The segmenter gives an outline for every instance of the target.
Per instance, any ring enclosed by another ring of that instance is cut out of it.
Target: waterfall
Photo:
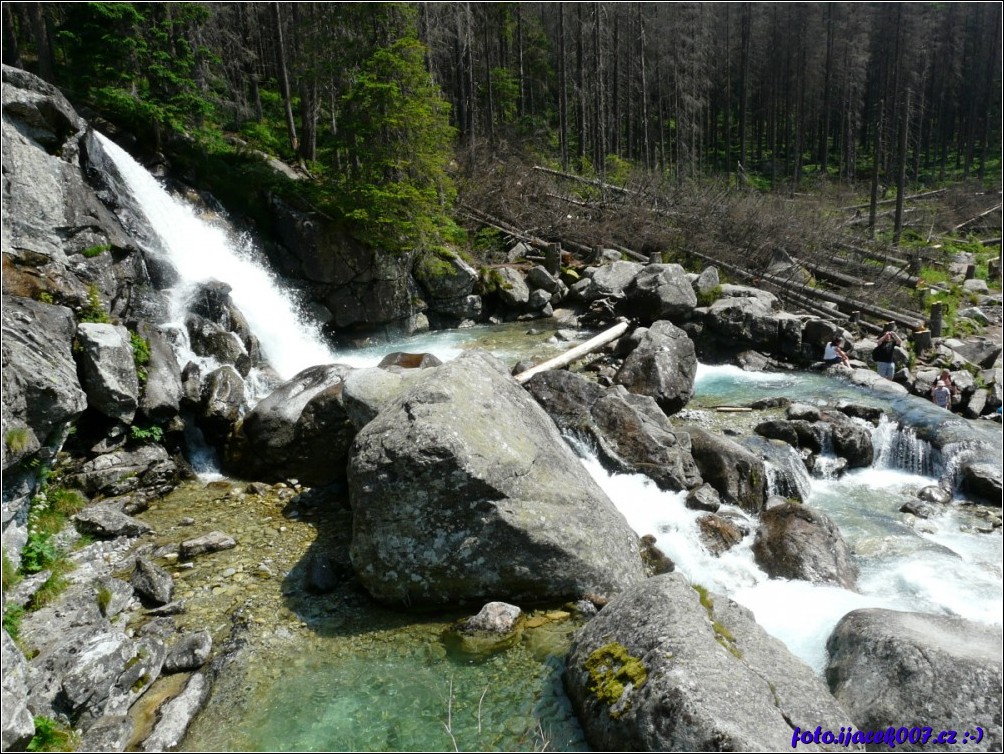
[[[909,427],[901,427],[898,423],[883,417],[879,425],[873,430],[872,437],[875,459],[872,465],[879,468],[897,469],[924,476],[937,477],[941,467],[940,453],[926,441],[918,437],[914,429]]]
[[[803,501],[809,498],[812,488],[812,480],[803,460],[796,449],[789,445],[784,445],[781,449],[776,449],[771,458],[764,460],[768,495],[775,495],[786,498],[797,498]]]
[[[245,317],[267,360],[280,377],[288,379],[307,367],[336,361],[335,355],[324,341],[316,324],[305,318],[295,298],[268,268],[250,235],[237,233],[221,218],[202,218],[192,206],[170,195],[151,174],[122,149],[100,134],[96,134],[97,141],[156,238],[149,239],[152,254],[161,253],[178,274],[179,280],[169,292],[172,324],[184,332],[183,323],[189,296],[198,283],[215,279],[231,285],[231,299]]]

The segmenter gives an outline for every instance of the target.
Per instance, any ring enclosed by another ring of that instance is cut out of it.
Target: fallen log
[[[556,357],[541,363],[515,376],[516,383],[523,384],[536,374],[546,371],[563,368],[586,355],[617,339],[627,331],[629,325],[628,321],[623,321],[585,342]]]
[[[975,216],[952,228],[953,232],[957,231],[966,226],[982,218],[991,213],[999,210],[1002,208],[1002,204],[998,204]]]
[[[904,197],[904,201],[910,201],[933,196],[943,193],[948,189],[940,189],[921,193],[910,196]],[[840,208],[839,211],[847,211],[863,209],[867,209],[871,206],[869,201],[869,203],[854,205]],[[883,200],[876,202],[877,205],[896,203],[896,197],[891,199]]]
[[[592,186],[605,190],[609,190],[625,194],[636,194],[636,192],[611,184],[606,183],[597,179],[591,179],[535,165],[532,169],[546,174]]]

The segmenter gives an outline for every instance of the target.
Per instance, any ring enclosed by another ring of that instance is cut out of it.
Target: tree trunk
[[[298,149],[298,142],[292,107],[286,53],[283,34],[280,2],[273,2],[272,7],[275,32],[276,52],[276,60],[280,91],[283,101],[287,133],[292,151],[296,153]]]
[[[898,151],[898,160],[897,197],[894,224],[893,244],[898,246],[902,232],[903,220],[903,201],[906,189],[907,161],[907,153],[910,113],[911,89],[907,87],[905,93],[905,100],[901,118]]]

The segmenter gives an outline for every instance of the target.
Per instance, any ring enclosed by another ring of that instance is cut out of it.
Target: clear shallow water
[[[424,751],[477,750],[496,751],[589,750],[560,685],[560,662],[576,624],[565,621],[529,630],[517,645],[480,661],[448,650],[443,638],[447,623],[415,623],[404,627],[343,636],[317,636],[257,659],[241,681],[245,714],[238,720],[225,702],[210,706],[196,722],[184,743],[187,750],[315,751]]]

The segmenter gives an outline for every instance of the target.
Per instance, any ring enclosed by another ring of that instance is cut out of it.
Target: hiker
[[[892,380],[895,373],[895,350],[897,346],[901,345],[902,341],[896,332],[894,323],[889,322],[885,326],[884,331],[872,353],[872,358],[876,364],[878,374],[887,379]]]
[[[841,338],[836,337],[827,343],[824,350],[823,361],[829,366],[842,362],[845,366],[849,366],[849,360],[846,354],[841,348]]]

